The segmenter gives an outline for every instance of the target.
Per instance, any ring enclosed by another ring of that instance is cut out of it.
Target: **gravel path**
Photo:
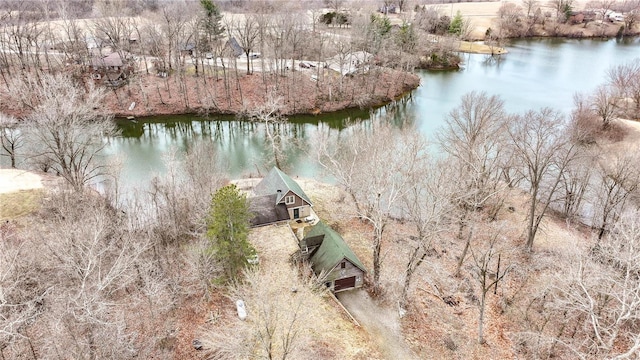
[[[417,359],[418,357],[412,353],[402,337],[400,327],[399,317],[397,312],[393,308],[380,306],[363,290],[353,290],[339,293],[335,295],[345,307],[367,332],[376,343],[380,352],[386,359],[401,360],[408,360]]]

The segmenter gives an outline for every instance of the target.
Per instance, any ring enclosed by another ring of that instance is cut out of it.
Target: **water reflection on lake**
[[[470,91],[483,91],[501,96],[505,100],[507,111],[518,112],[552,106],[568,115],[572,107],[574,93],[589,92],[606,80],[606,73],[609,68],[640,56],[640,38],[620,40],[587,40],[551,39],[519,40],[508,46],[509,54],[497,60],[484,55],[464,54],[464,68],[459,71],[435,72],[420,71],[421,86],[401,101],[374,111],[350,110],[319,116],[293,116],[288,124],[278,125],[284,140],[282,144],[286,155],[289,174],[308,177],[319,176],[319,170],[308,154],[317,131],[330,131],[333,136],[349,136],[343,129],[353,123],[366,124],[371,121],[370,116],[377,118],[387,115],[396,125],[411,123],[427,136],[433,135],[441,125],[446,114],[457,105],[461,96]],[[266,141],[264,125],[236,121],[231,117],[216,117],[205,119],[195,116],[169,116],[140,119],[134,123],[127,120],[120,121],[123,136],[112,139],[107,151],[108,156],[124,155],[123,181],[127,184],[148,181],[154,173],[163,171],[162,157],[173,149],[182,152],[201,139],[212,139],[228,166],[229,176],[235,177],[264,170],[271,157]]]

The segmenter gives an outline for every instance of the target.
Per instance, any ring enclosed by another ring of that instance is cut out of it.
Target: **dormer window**
[[[285,199],[285,204],[288,205],[293,205],[295,202],[295,197],[290,195],[291,196],[286,196]]]

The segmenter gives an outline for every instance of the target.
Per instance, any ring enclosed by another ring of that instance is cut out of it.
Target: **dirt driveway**
[[[336,296],[344,306],[360,324],[375,342],[380,352],[386,359],[401,360],[406,360],[419,359],[416,355],[412,353],[402,336],[400,326],[399,315],[393,308],[378,305],[364,290],[354,290],[338,293]]]

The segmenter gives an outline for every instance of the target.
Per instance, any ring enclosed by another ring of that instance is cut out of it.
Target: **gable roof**
[[[346,259],[359,268],[364,272],[367,272],[364,266],[339,234],[324,223],[320,221],[315,225],[305,237],[305,239],[314,237],[324,235],[323,241],[310,259],[313,269],[317,274],[323,270],[327,272],[331,271],[336,265],[344,259]]]
[[[255,227],[275,223],[282,221],[289,220],[289,214],[285,204],[278,204],[274,205],[276,194],[259,196],[249,198],[249,211],[253,214],[253,218],[250,220],[250,224]]]
[[[121,56],[118,52],[113,52],[108,55],[101,57],[96,57],[91,60],[92,66],[99,67],[120,67],[124,65],[123,60]]]
[[[254,192],[257,196],[261,196],[277,194],[276,200],[276,204],[280,202],[287,192],[291,191],[310,205],[312,204],[309,198],[297,183],[287,175],[276,167],[275,167],[254,187]]]
[[[356,72],[360,68],[367,70],[369,62],[373,59],[373,55],[367,52],[363,51],[356,51],[345,54],[339,54],[333,57],[326,60],[326,63],[329,68],[337,72],[341,72],[342,75],[345,75]]]
[[[238,57],[244,53],[244,49],[240,46],[237,40],[233,37],[232,37],[227,41],[227,45],[231,50],[236,57]]]

